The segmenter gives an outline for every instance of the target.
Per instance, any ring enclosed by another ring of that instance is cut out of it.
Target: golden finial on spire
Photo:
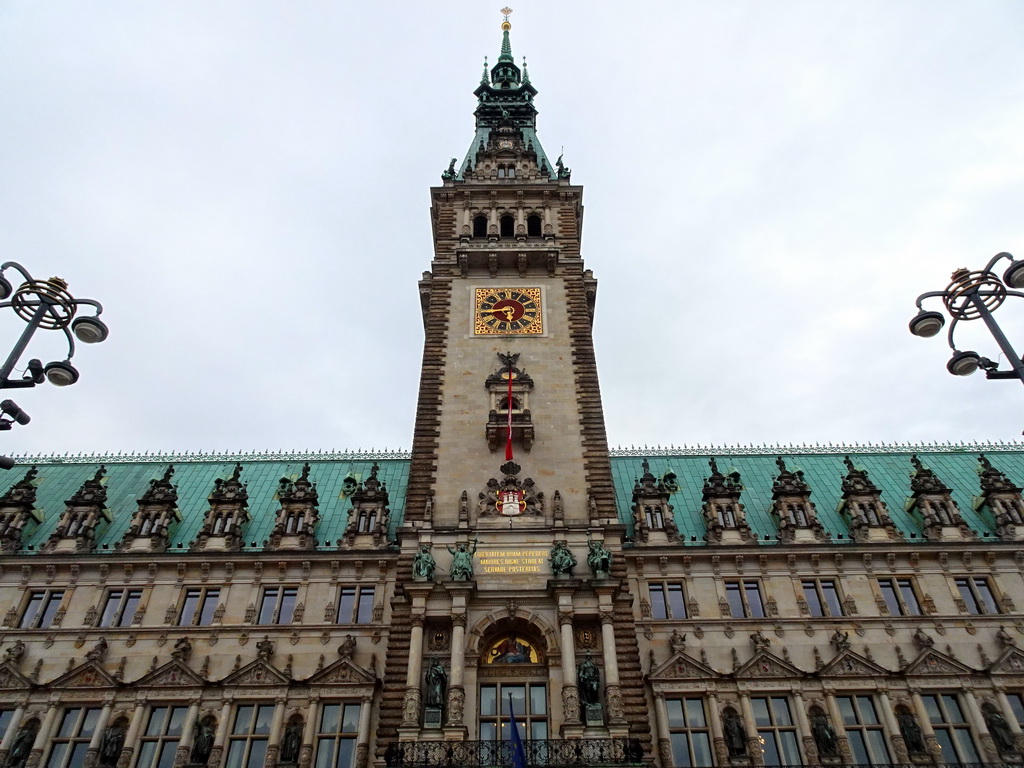
[[[503,31],[509,31],[511,28],[511,24],[509,21],[509,16],[513,11],[512,9],[506,6],[500,10],[504,17],[501,27]]]

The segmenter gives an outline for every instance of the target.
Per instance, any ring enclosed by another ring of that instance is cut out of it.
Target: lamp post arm
[[[917,298],[915,304],[918,309],[922,309],[922,302],[926,299],[934,297],[943,297],[947,295],[947,291],[932,291],[921,294]]]
[[[960,319],[960,318],[954,316],[950,325],[947,334],[948,345],[950,349],[956,351],[956,348],[953,336],[955,328]]]
[[[995,264],[1002,259],[1005,258],[1013,261],[1012,255],[1006,252],[1000,252],[993,257],[988,263],[983,271],[990,272]]]
[[[0,389],[8,386],[9,377],[39,325],[42,319],[50,309],[50,305],[41,302],[35,311],[32,317],[0,370]]]
[[[1024,364],[1006,337],[981,298],[976,295],[972,295],[968,298],[974,305],[995,340],[1019,379],[1024,385]]]
[[[26,281],[31,282],[35,279],[19,264],[17,262],[9,261],[0,265],[0,273],[10,267],[18,271]]]
[[[103,307],[98,301],[90,299],[83,299],[76,298],[72,301],[76,305],[89,305],[95,307],[97,311],[96,314],[98,315],[103,312]]]
[[[75,343],[73,335],[70,330],[66,327],[61,329],[64,333],[68,342],[69,348],[67,360],[71,360],[75,353]]]

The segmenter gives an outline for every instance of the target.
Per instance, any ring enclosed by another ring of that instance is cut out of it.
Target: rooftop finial
[[[508,19],[509,15],[512,13],[512,9],[506,7],[500,10],[504,15],[504,19],[501,25],[503,32],[503,37],[500,56],[499,57],[499,63],[503,61],[513,61],[512,56],[509,32],[512,26]]]
[[[509,21],[509,16],[514,10],[506,6],[499,11],[503,14],[503,21],[501,27],[504,31],[509,31],[511,28],[511,24]]]

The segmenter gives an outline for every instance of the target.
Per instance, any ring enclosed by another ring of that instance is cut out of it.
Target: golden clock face
[[[535,335],[543,333],[543,329],[540,288],[475,288],[474,335]]]

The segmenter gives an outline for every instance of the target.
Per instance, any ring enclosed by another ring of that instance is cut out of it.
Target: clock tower
[[[509,10],[505,8],[501,54],[476,87],[475,134],[463,159],[453,158],[430,195],[434,256],[420,283],[425,343],[403,523],[397,532],[401,554],[389,636],[379,732],[380,743],[391,744],[391,762],[417,754],[414,742],[461,741],[487,746],[506,739],[513,713],[530,743],[598,738],[624,762],[638,762],[650,748],[650,728],[622,546],[625,530],[617,515],[592,337],[597,282],[581,260],[582,192],[559,156],[553,163],[537,135],[536,89],[511,54]]]

